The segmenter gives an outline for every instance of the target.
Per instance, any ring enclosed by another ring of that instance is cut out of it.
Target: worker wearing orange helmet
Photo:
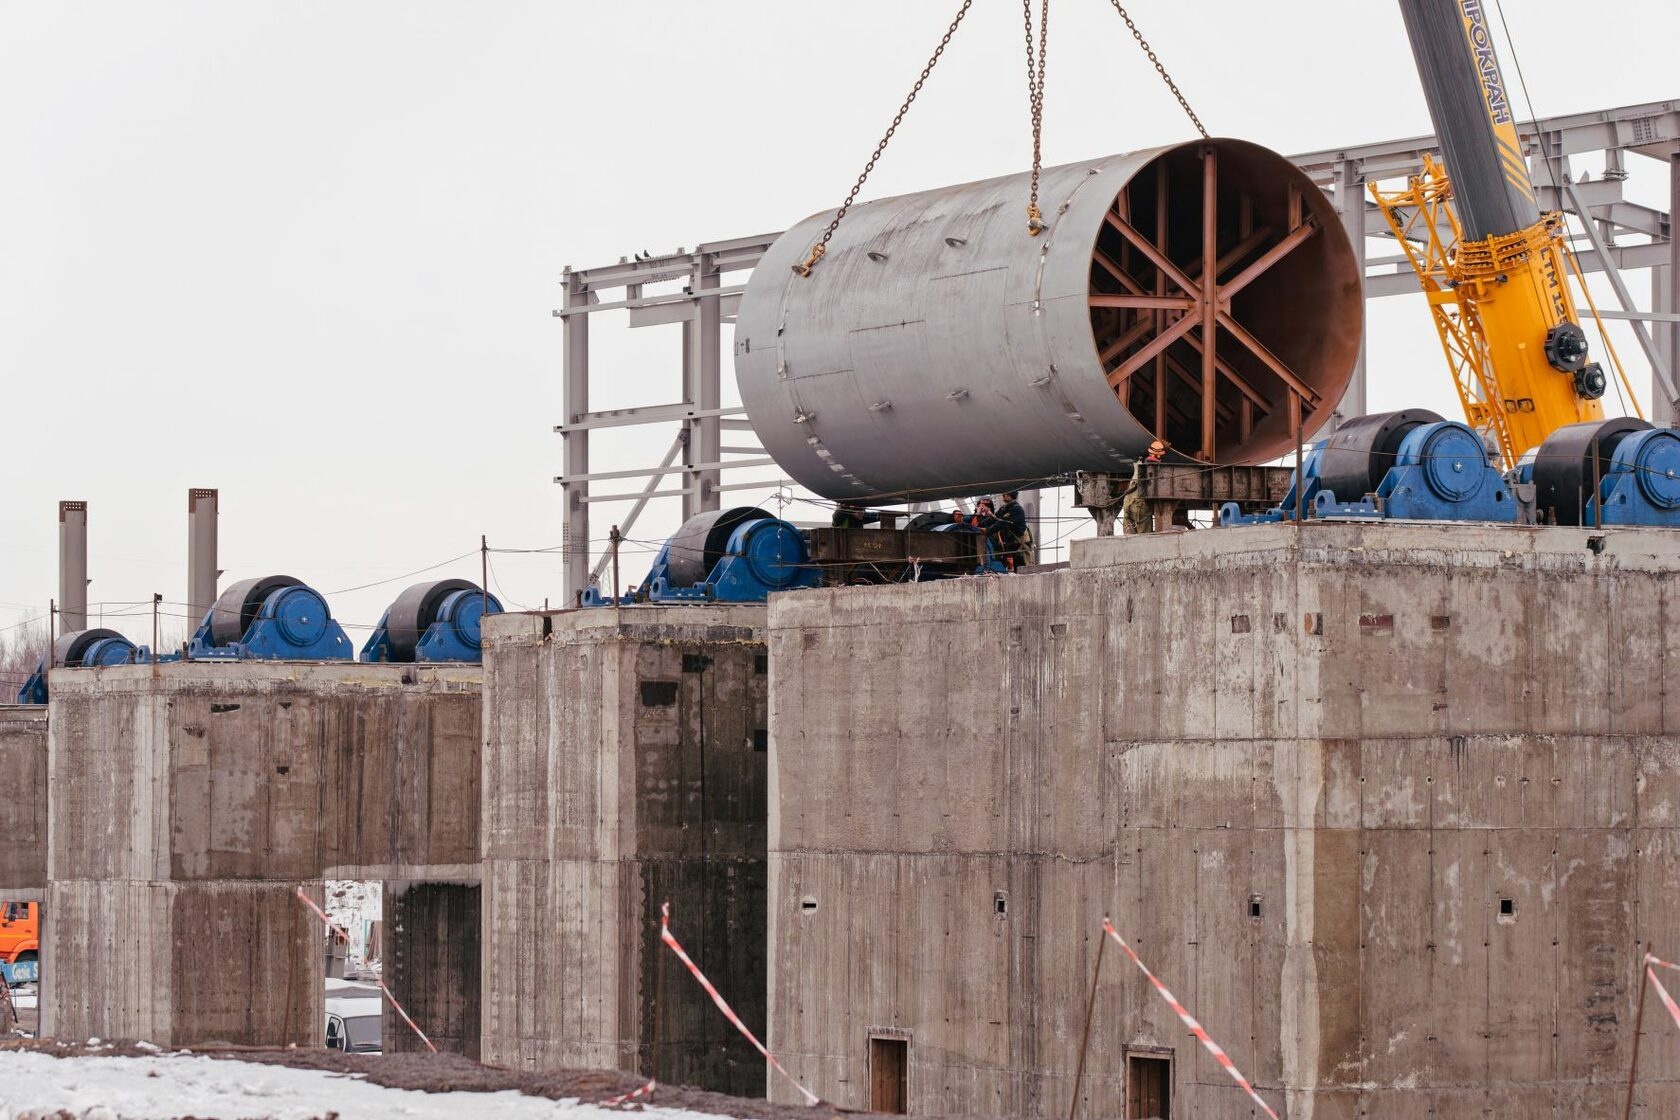
[[[1123,531],[1127,536],[1152,532],[1154,528],[1152,514],[1144,497],[1142,484],[1144,463],[1161,463],[1167,449],[1164,441],[1158,439],[1151,441],[1145,458],[1134,460],[1134,470],[1122,503]]]

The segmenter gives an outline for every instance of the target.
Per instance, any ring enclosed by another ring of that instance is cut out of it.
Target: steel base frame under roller
[[[747,275],[780,233],[766,233],[590,268],[564,270],[562,307],[554,312],[564,325],[563,400],[563,474],[563,578],[568,601],[596,581],[608,560],[605,531],[591,535],[590,506],[602,503],[630,503],[617,523],[626,534],[651,501],[680,498],[682,519],[720,507],[725,492],[785,483],[755,438],[743,408],[722,406],[724,377],[723,326],[733,323]],[[1673,418],[1672,399],[1662,385],[1672,377],[1680,338],[1680,242],[1671,236],[1671,214],[1680,213],[1680,99],[1540,119],[1519,130],[1541,205],[1582,219],[1572,241],[1583,271],[1608,271],[1620,307],[1599,308],[1604,317],[1632,320],[1644,356],[1654,370],[1654,414],[1660,424]],[[1422,171],[1424,154],[1439,150],[1435,137],[1423,136],[1298,155],[1293,161],[1330,196],[1362,263],[1365,299],[1418,292],[1418,280],[1403,252],[1367,256],[1367,238],[1389,239],[1387,222],[1368,197],[1367,183],[1399,179]],[[672,378],[675,399],[668,403],[606,411],[591,411],[590,320],[608,311],[626,311],[632,327],[681,324],[682,362]],[[660,460],[643,468],[598,472],[591,468],[590,434],[604,428],[659,425],[676,433]],[[1669,164],[1670,202],[1667,213],[1628,200],[1622,191],[1629,153]],[[1331,423],[1367,412],[1364,355]],[[1650,269],[1650,310],[1638,309],[1620,273]],[[1570,157],[1602,156],[1594,177],[1570,180]],[[681,283],[678,291],[647,292]]]

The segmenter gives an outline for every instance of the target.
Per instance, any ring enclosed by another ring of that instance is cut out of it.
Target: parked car
[[[327,1048],[341,1050],[349,1053],[372,1054],[382,1053],[383,998],[378,986],[328,977],[326,984],[325,1044]]]

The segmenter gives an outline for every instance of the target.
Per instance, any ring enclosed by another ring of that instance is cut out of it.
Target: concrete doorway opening
[[[1126,1120],[1171,1120],[1172,1070],[1170,1054],[1150,1054],[1130,1053],[1127,1058],[1126,1085],[1127,1105]]]
[[[439,1051],[459,1053],[476,1060],[480,1054],[481,917],[480,886],[471,883],[387,881],[384,894],[385,957],[382,963],[384,982]],[[399,1017],[387,1015],[385,1035],[386,1052],[419,1052],[425,1045]]]
[[[904,1038],[884,1037],[870,1037],[870,1109],[875,1112],[889,1114],[906,1114],[908,1110],[908,1040]]]
[[[385,1001],[377,983],[382,963],[382,884],[376,880],[325,880],[322,885],[323,903],[336,928],[321,931],[324,938],[324,1033],[318,1044],[348,1053],[377,1054],[384,1049]]]

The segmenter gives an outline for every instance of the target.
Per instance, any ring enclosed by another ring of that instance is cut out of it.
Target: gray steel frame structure
[[[654,499],[681,498],[682,517],[719,508],[723,493],[775,485],[761,477],[742,482],[735,472],[776,466],[756,444],[744,408],[723,406],[723,326],[733,320],[745,278],[779,233],[701,244],[694,249],[563,272],[563,306],[555,311],[564,329],[563,396],[563,474],[556,477],[563,497],[563,581],[568,602],[599,577],[610,556],[605,540],[591,538],[590,505],[609,502],[631,503],[618,525],[625,534]],[[1581,229],[1572,231],[1579,264],[1586,272],[1607,272],[1620,306],[1599,309],[1605,317],[1629,320],[1653,372],[1653,410],[1664,423],[1673,419],[1676,394],[1671,376],[1680,343],[1680,240],[1673,236],[1671,215],[1680,213],[1680,99],[1541,119],[1520,129],[1542,206],[1575,214]],[[1392,236],[1366,185],[1419,173],[1424,154],[1438,149],[1433,135],[1297,155],[1295,163],[1332,198],[1360,260],[1366,300],[1419,291],[1418,282],[1404,254],[1369,256],[1367,239]],[[591,412],[590,320],[600,312],[626,310],[630,327],[681,324],[683,336],[679,399],[672,403]],[[589,433],[606,428],[677,423],[676,437],[656,465],[598,473],[591,470]],[[1669,164],[1670,208],[1665,213],[1626,199],[1623,190],[1629,153]],[[1332,422],[1368,411],[1364,352]],[[1621,273],[1641,269],[1651,270],[1651,309],[1636,308]],[[1604,171],[1597,179],[1569,177],[1568,159],[1601,152]],[[598,494],[592,484],[607,481],[641,483],[629,491]],[[646,289],[679,282],[681,291],[648,293]],[[725,433],[744,437],[740,443],[724,444]],[[602,300],[602,293],[622,293],[621,298]]]

